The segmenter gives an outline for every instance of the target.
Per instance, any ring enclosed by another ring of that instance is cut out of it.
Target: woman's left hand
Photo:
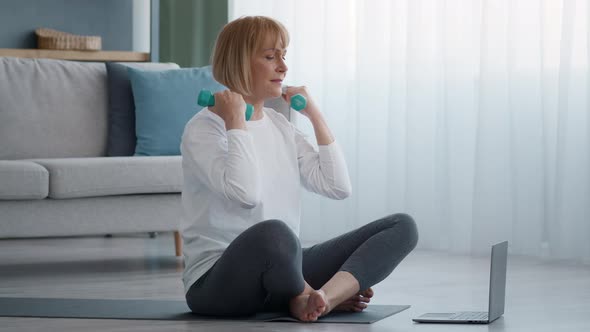
[[[299,112],[311,119],[315,116],[319,114],[320,112],[318,108],[311,97],[308,88],[305,86],[296,87],[294,86],[287,86],[284,94],[283,92],[282,97],[289,105],[291,97],[295,95],[300,94],[306,98],[307,104],[305,108]]]

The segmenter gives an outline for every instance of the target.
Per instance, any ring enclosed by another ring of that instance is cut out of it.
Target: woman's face
[[[258,99],[264,99],[275,98],[281,96],[282,90],[281,91],[282,83],[286,75],[288,68],[285,63],[286,49],[281,48],[279,41],[275,43],[274,38],[267,37],[263,47],[254,54],[251,60],[251,66],[253,82],[253,95]]]

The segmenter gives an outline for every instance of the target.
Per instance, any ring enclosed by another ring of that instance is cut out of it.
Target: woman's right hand
[[[225,91],[218,92],[214,94],[215,98],[215,106],[208,107],[210,110],[219,116],[224,120],[226,126],[226,130],[235,129],[246,129],[245,116],[246,104],[242,96],[238,93],[233,92],[229,90],[223,90]]]

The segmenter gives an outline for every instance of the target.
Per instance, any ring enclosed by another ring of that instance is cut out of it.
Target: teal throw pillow
[[[197,105],[197,98],[201,89],[206,89],[215,92],[225,90],[224,86],[213,79],[210,66],[198,68],[188,68],[157,71],[150,71],[133,68],[127,68],[132,88],[135,107],[135,128],[137,139],[135,150],[135,156],[180,155],[180,143],[185,125],[202,107]]]

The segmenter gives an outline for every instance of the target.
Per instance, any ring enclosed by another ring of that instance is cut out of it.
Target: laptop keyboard
[[[488,320],[488,313],[484,312],[459,312],[450,318],[450,319],[455,320]]]

